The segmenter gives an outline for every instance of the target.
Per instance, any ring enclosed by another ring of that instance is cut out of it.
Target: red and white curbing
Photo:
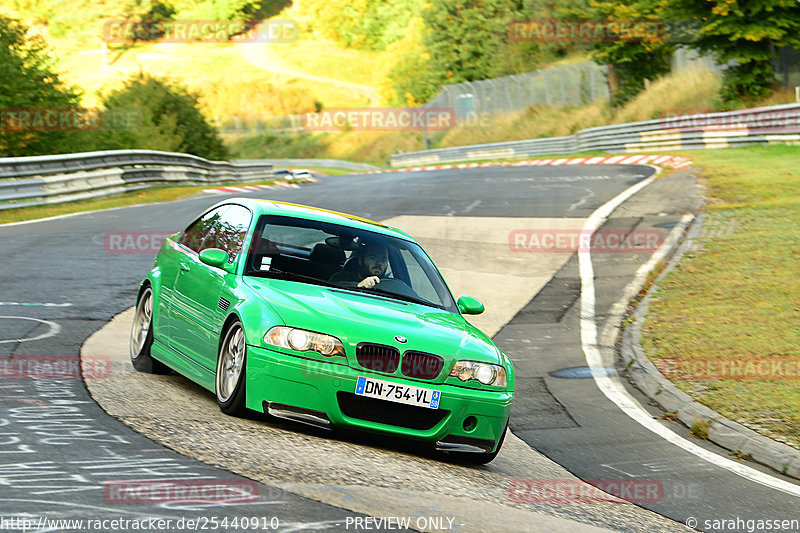
[[[211,189],[206,189],[202,192],[209,194],[252,193],[251,192],[267,189],[276,188],[299,188],[299,184],[295,183],[277,182],[272,185],[252,185],[230,186],[222,187]]]
[[[552,166],[567,165],[634,164],[650,164],[677,170],[688,168],[693,164],[688,158],[668,155],[617,155],[613,156],[604,156],[580,158],[542,159],[510,162],[505,161],[491,162],[453,164],[413,167],[397,169],[370,171],[366,173],[373,174],[391,172],[413,172],[452,169],[479,168],[485,167],[508,166]]]
[[[393,172],[411,172],[492,167],[543,166],[620,164],[622,165],[647,164],[678,170],[691,167],[692,163],[687,157],[664,155],[614,155],[612,156],[603,156],[578,158],[541,159],[517,161],[502,161],[475,163],[450,164],[367,171],[360,174],[377,174]],[[273,185],[253,185],[229,186],[203,190],[205,193],[214,194],[247,193],[275,187],[292,188],[299,188],[298,183],[278,182]]]

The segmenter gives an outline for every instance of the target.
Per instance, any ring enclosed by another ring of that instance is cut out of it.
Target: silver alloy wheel
[[[217,395],[219,402],[224,403],[230,400],[236,390],[238,384],[241,377],[245,354],[245,339],[241,325],[237,324],[228,330],[220,351],[216,375],[216,385]]]
[[[148,287],[142,295],[137,306],[131,332],[130,347],[131,345],[131,357],[134,359],[140,356],[145,345],[152,323],[152,313],[153,305],[152,292]]]

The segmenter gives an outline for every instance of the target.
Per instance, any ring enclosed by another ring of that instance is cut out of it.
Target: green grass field
[[[701,168],[708,187],[707,224],[701,250],[686,255],[675,269],[661,283],[651,304],[643,334],[643,344],[648,355],[654,362],[665,359],[694,364],[722,379],[708,380],[692,372],[671,379],[704,404],[727,417],[800,449],[800,378],[796,369],[800,359],[800,165],[800,146],[773,145],[719,150],[684,152]],[[782,361],[785,365],[765,376],[773,379],[755,379],[751,372],[746,379],[724,379],[731,376],[712,371],[717,364],[742,363],[745,369],[756,368],[760,361]]]

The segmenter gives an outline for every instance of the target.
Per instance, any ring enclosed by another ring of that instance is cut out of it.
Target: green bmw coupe
[[[455,302],[441,275],[419,244],[404,231],[351,215],[280,202],[235,197],[211,207],[184,230],[166,239],[138,293],[130,345],[132,365],[140,371],[155,373],[174,370],[215,393],[221,411],[233,415],[248,409],[325,428],[344,427],[432,442],[437,449],[476,463],[490,462],[500,450],[507,428],[514,391],[514,372],[510,359],[462,315],[482,313],[483,304],[465,295]]]

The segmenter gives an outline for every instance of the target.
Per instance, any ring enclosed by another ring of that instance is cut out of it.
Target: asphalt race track
[[[645,429],[610,401],[587,372],[580,334],[581,281],[577,255],[571,255],[507,318],[500,318],[491,330],[498,345],[513,358],[517,372],[517,391],[510,429],[534,450],[520,449],[520,458],[537,451],[584,480],[640,480],[660,487],[654,497],[636,498],[635,503],[667,518],[619,505],[619,511],[636,519],[580,512],[581,505],[564,504],[562,512],[528,503],[529,508],[621,531],[650,531],[652,517],[667,531],[680,531],[686,521],[705,531],[746,531],[746,520],[798,519],[799,485],[761,466],[747,464],[795,488],[781,490],[743,477],[723,467],[728,454],[703,441],[692,441],[720,456],[719,463],[700,458]],[[47,521],[66,518],[161,518],[176,521],[186,517],[242,517],[267,530],[353,530],[364,514],[351,511],[344,501],[331,506],[315,495],[305,497],[269,484],[268,473],[259,484],[187,457],[152,442],[105,413],[88,394],[82,379],[1,379],[0,392],[0,519],[33,520],[38,531],[66,531]],[[109,245],[108,232],[170,232],[180,230],[201,210],[225,197],[204,195],[173,203],[116,209],[40,222],[0,226],[1,279],[0,302],[0,363],[13,366],[35,360],[76,358],[87,338],[134,303],[138,283],[152,264],[153,253],[132,253]],[[331,177],[299,188],[262,191],[257,196],[323,207],[384,221],[398,217],[543,218],[585,220],[599,207],[654,172],[649,166],[510,167]],[[668,231],[696,206],[694,179],[681,173],[656,181],[619,207],[604,224],[603,230]],[[140,506],[115,501],[108,482],[159,479],[192,483],[223,482],[245,493],[240,503],[189,502]],[[593,253],[598,329],[649,254]],[[136,408],[164,408],[165,398],[156,381]],[[440,461],[401,446],[397,459],[409,454],[435,471]],[[325,438],[276,423],[299,441]],[[482,468],[448,465],[477,478],[496,467],[492,464]],[[628,391],[657,418],[660,412],[628,386]],[[733,527],[721,529],[705,521],[739,519]],[[676,434],[686,436],[686,427],[662,420]],[[20,531],[19,522],[4,522],[0,531]],[[507,446],[496,460],[514,464]],[[502,262],[486,269],[502,275]],[[506,227],[499,243],[518,226]],[[528,260],[540,254],[519,252]],[[200,407],[193,417],[205,418]],[[355,437],[347,443],[362,446]]]

